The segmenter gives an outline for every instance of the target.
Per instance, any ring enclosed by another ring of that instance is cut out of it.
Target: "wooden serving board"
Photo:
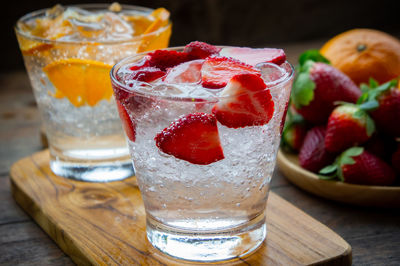
[[[364,206],[369,206],[389,208],[400,208],[400,186],[374,186],[350,184],[345,182],[320,179],[316,174],[306,170],[300,166],[297,154],[290,153],[279,150],[277,158],[277,162],[280,169],[283,172],[287,179],[297,186],[309,192],[319,196],[325,198],[341,202]]]
[[[56,176],[51,171],[49,167],[49,154],[47,149],[22,159],[13,165],[10,172],[13,196],[18,203],[42,228],[74,262],[80,265],[182,265],[186,262],[176,260],[160,253],[147,242],[145,228],[145,212],[139,190],[134,177],[122,181],[107,183],[88,183],[71,180]],[[267,239],[256,252],[245,258],[240,258],[223,264],[238,265],[351,265],[351,248],[348,243],[328,228],[278,196],[274,193],[270,193],[267,210]]]

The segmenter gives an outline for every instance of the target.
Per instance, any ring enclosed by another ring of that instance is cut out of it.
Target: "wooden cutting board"
[[[13,165],[10,172],[13,196],[18,203],[42,228],[74,262],[80,265],[184,265],[185,263],[166,256],[157,251],[146,239],[145,226],[145,213],[140,193],[136,185],[136,181],[134,177],[122,181],[107,183],[88,183],[71,180],[56,176],[51,171],[49,167],[49,153],[47,149],[22,159]],[[238,265],[351,265],[351,247],[343,239],[328,228],[278,196],[274,193],[270,193],[267,210],[267,239],[256,252],[245,258],[241,258],[224,264]]]

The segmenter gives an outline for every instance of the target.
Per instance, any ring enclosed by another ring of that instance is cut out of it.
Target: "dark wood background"
[[[173,22],[173,32],[171,40],[171,46],[183,45],[194,40],[200,40],[220,45],[263,46],[276,46],[282,44],[330,37],[349,29],[363,27],[379,29],[394,34],[400,33],[400,24],[399,20],[400,0],[274,0],[130,0],[120,1],[120,3],[144,6],[155,8],[164,7],[171,11],[171,18]],[[0,45],[1,51],[6,60],[0,66],[0,71],[8,71],[23,68],[22,59],[18,49],[13,27],[18,18],[29,12],[55,5],[58,1],[31,1],[23,0],[9,4],[2,11],[0,27],[3,36]],[[95,2],[111,3],[113,1],[91,0],[84,1],[70,0],[65,0],[58,2],[64,5]]]

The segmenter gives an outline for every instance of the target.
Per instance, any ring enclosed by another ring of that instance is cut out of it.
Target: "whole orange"
[[[370,76],[379,82],[379,84],[400,76],[400,40],[386,33],[377,30],[367,29],[354,29],[340,34],[328,41],[320,50],[321,54],[330,60],[332,65],[346,74],[357,84],[364,83],[368,83]]]

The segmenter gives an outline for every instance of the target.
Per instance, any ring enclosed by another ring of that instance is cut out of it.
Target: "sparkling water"
[[[204,89],[195,77],[191,83],[181,83],[180,75],[188,75],[184,67],[168,72],[167,76],[150,84],[129,80],[127,68],[120,68],[117,75],[132,90],[123,89],[114,83],[115,94],[128,93],[128,99],[124,101],[128,113],[135,125],[136,137],[135,142],[129,141],[129,149],[134,162],[139,185],[145,205],[147,218],[147,232],[150,242],[159,249],[173,256],[198,261],[213,261],[245,255],[254,250],[264,240],[266,232],[265,223],[265,211],[270,181],[275,165],[277,150],[279,145],[283,115],[287,106],[291,87],[292,68],[287,62],[279,66],[267,63],[258,66],[265,82],[270,89],[275,106],[273,116],[268,124],[261,126],[252,126],[236,129],[227,127],[218,123],[219,135],[225,158],[219,161],[206,165],[193,164],[162,152],[156,145],[154,137],[180,117],[188,114],[201,112],[210,114],[213,107],[223,92],[223,89]]]

